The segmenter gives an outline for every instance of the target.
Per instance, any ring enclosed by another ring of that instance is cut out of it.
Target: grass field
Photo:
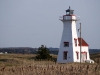
[[[1,54],[0,57],[0,75],[100,75],[100,53],[96,54],[92,54],[91,56],[91,60],[92,58],[95,62],[95,64],[82,63],[81,65],[78,63],[71,63],[63,64],[59,64],[54,61],[40,60],[38,61],[34,60],[34,57],[37,55],[33,54]],[[55,60],[57,57],[57,55],[52,55]]]

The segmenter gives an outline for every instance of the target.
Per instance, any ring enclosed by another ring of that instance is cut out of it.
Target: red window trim
[[[77,46],[77,40],[78,39],[74,38],[75,46]]]
[[[77,50],[76,53],[77,59],[79,59],[79,52]]]

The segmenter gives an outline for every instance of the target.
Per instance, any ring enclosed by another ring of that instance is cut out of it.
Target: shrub
[[[45,59],[49,60],[52,60],[52,56],[50,56],[49,50],[46,46],[42,45],[40,45],[42,46],[38,48],[38,50],[37,54],[36,59],[40,59],[47,60]]]

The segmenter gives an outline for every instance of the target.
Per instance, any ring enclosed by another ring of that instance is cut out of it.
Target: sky
[[[48,47],[55,47],[59,48],[62,35],[63,27],[63,23],[59,20],[59,16],[62,16],[66,14],[65,9],[66,11],[69,7],[69,6],[74,10],[74,14],[77,16],[80,16],[80,20],[78,21],[77,22],[77,30],[79,27],[79,23],[82,23],[82,36],[87,43],[89,44],[89,48],[92,49],[100,49],[100,20],[99,22],[100,16],[100,0],[0,0],[0,47],[30,47],[37,48],[41,46],[41,45],[45,45]],[[79,36],[79,33],[78,34]]]

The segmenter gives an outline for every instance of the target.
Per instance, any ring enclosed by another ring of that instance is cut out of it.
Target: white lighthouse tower
[[[74,14],[74,10],[71,10],[69,6],[69,8],[70,9],[66,10],[66,15],[62,15],[64,16],[60,19],[63,23],[63,30],[62,37],[59,50],[57,60],[58,63],[62,63],[73,62],[80,62],[80,53],[81,53],[81,62],[85,62],[86,60],[90,60],[88,49],[88,45],[82,38],[78,38],[76,28],[76,21],[78,20],[76,16]],[[80,46],[81,44],[81,50],[82,48],[81,52],[80,51]],[[80,40],[82,42],[80,45]]]

